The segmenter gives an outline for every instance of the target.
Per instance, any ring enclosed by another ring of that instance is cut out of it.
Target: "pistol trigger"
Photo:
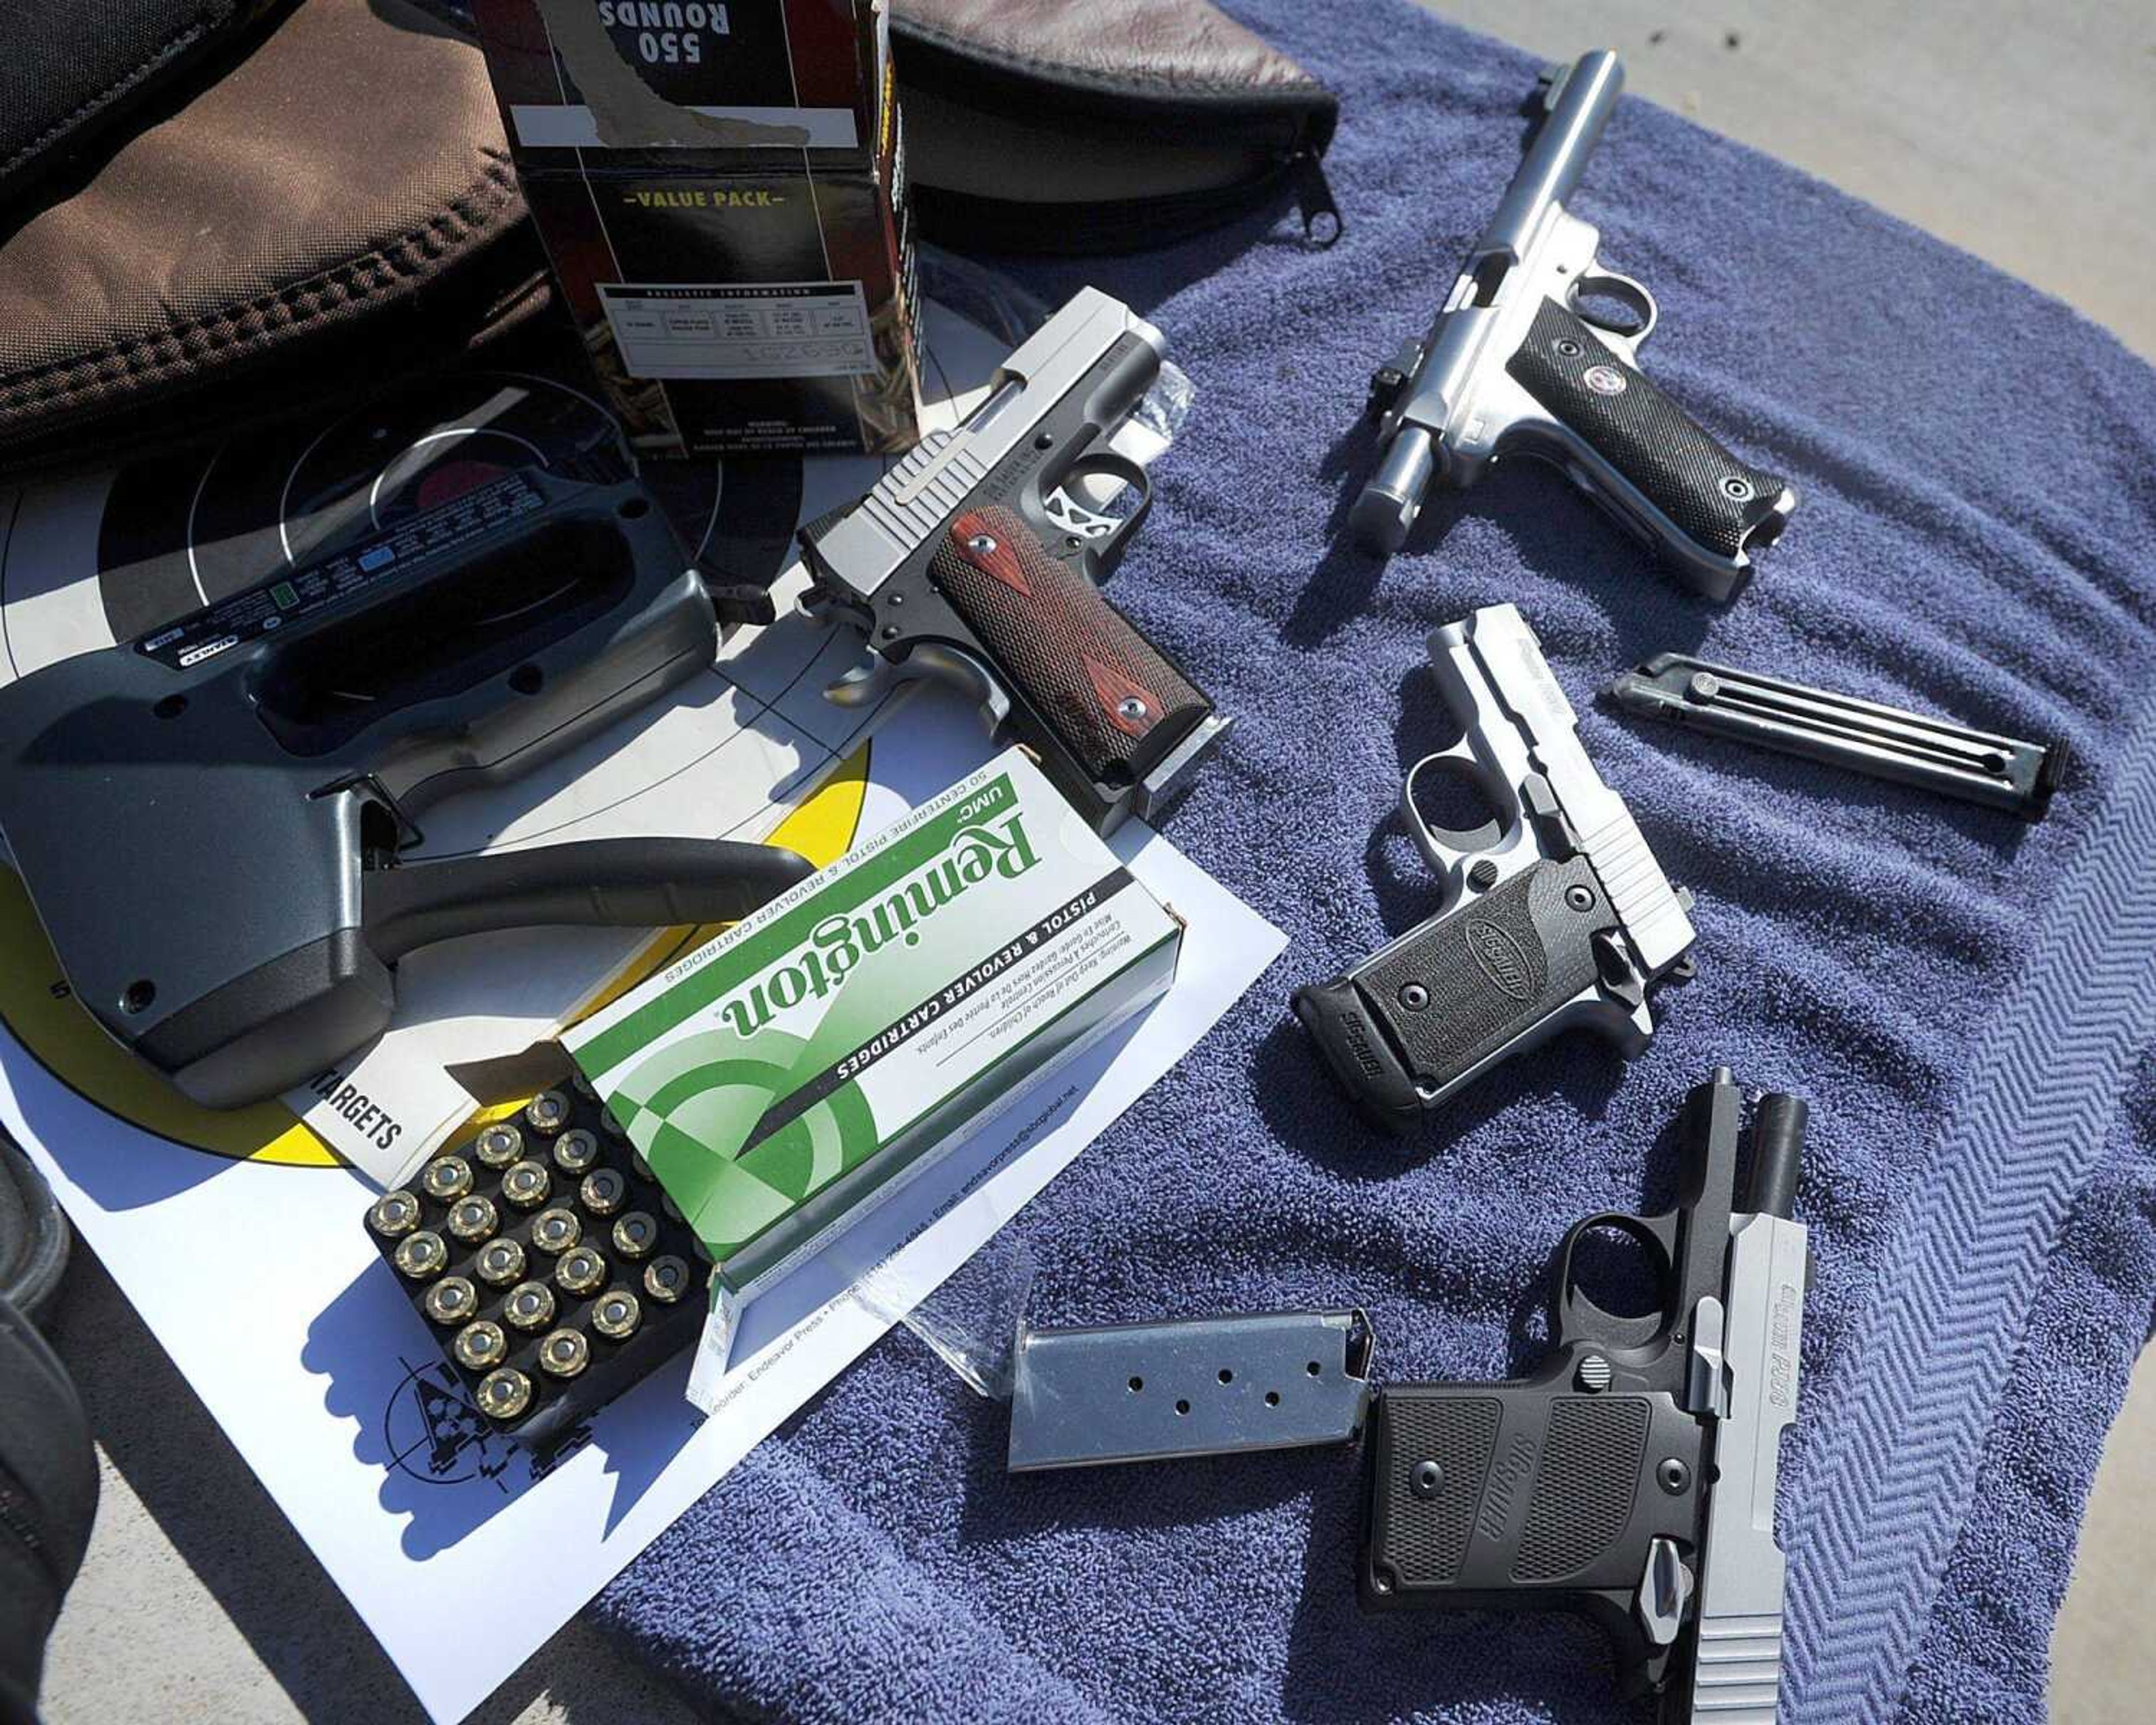
[[[1693,1592],[1693,1577],[1683,1562],[1676,1542],[1665,1535],[1651,1539],[1635,1603],[1635,1615],[1645,1639],[1656,1649],[1671,1646],[1682,1627]]]
[[[991,742],[999,737],[1010,716],[1010,701],[1000,685],[976,657],[955,646],[933,640],[920,642],[895,663],[871,649],[862,660],[825,688],[825,698],[843,707],[857,710],[874,706],[905,682],[932,680],[947,685],[971,700],[979,710]]]
[[[1043,503],[1043,512],[1050,525],[1065,535],[1086,540],[1098,540],[1111,536],[1120,524],[1116,519],[1086,508],[1072,499],[1060,485],[1049,494]]]
[[[977,706],[991,742],[999,738],[1012,714],[1009,700],[1003,687],[983,664],[970,653],[942,642],[928,641],[916,646],[900,666],[901,676],[924,677],[946,684],[972,701]]]

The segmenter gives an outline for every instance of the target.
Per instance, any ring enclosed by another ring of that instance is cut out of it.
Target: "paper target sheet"
[[[1111,844],[1137,877],[1188,924],[1178,977],[1168,993],[1098,1048],[1029,1090],[842,1244],[763,1297],[749,1317],[711,1418],[701,1421],[684,1398],[691,1349],[604,1409],[549,1467],[491,1432],[364,1228],[373,1188],[303,1140],[251,1148],[246,1125],[186,1106],[18,962],[0,967],[0,1119],[49,1177],[76,1226],[437,1721],[456,1721],[478,1704],[670,1522],[970,1255],[1201,1037],[1280,952],[1284,937],[1160,838],[1132,823]],[[955,698],[927,691],[793,817],[872,829],[941,790],[989,757],[974,717]],[[199,1252],[206,1236],[249,1241],[245,1277],[203,1276]],[[18,889],[0,900],[0,939],[21,955],[36,936]],[[519,1577],[513,1607],[475,1617],[473,1600],[500,1599],[502,1575]]]

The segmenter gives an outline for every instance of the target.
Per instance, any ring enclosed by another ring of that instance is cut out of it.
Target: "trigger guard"
[[[1583,1219],[1567,1231],[1559,1247],[1553,1313],[1558,1332],[1556,1340],[1561,1344],[1598,1343],[1619,1349],[1645,1346],[1660,1334],[1667,1319],[1675,1292],[1676,1275],[1671,1241],[1664,1239],[1656,1222],[1622,1213],[1605,1212]],[[1578,1291],[1573,1272],[1573,1259],[1578,1243],[1589,1232],[1605,1228],[1626,1235],[1646,1254],[1655,1275],[1659,1309],[1645,1314],[1620,1315],[1609,1312]]]
[[[1410,834],[1431,870],[1441,876],[1448,876],[1473,857],[1498,847],[1507,832],[1504,824],[1494,817],[1477,828],[1459,830],[1432,825],[1422,814],[1414,799],[1415,786],[1424,771],[1435,766],[1473,779],[1478,770],[1472,756],[1460,747],[1422,757],[1409,771],[1403,783],[1400,803],[1403,818]]]
[[[1152,506],[1152,494],[1148,470],[1133,458],[1105,443],[1088,450],[1066,471],[1059,489],[1075,509],[1085,510],[1070,494],[1070,487],[1095,475],[1114,478],[1135,491],[1137,501],[1127,514],[1115,518],[1086,511],[1091,519],[1107,523],[1107,531],[1091,536],[1102,554],[1103,567],[1110,567],[1119,558],[1121,547],[1145,519]]]
[[[978,711],[991,742],[999,740],[1012,715],[1009,698],[998,681],[977,658],[955,645],[939,640],[921,640],[898,659],[879,656],[881,678],[865,680],[878,696],[893,684],[911,680],[934,681],[950,687],[968,700]],[[850,704],[835,692],[861,670],[858,668],[824,692],[839,705]]]
[[[1635,349],[1647,338],[1658,321],[1658,305],[1645,285],[1631,278],[1591,266],[1589,270],[1573,280],[1567,291],[1568,308],[1590,327]],[[1584,297],[1599,295],[1625,304],[1641,321],[1635,328],[1614,327],[1596,318],[1582,301]]]

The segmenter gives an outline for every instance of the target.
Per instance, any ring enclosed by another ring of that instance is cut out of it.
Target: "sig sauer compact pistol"
[[[1492,1065],[1575,1023],[1599,1029],[1630,1055],[1643,1050],[1654,1027],[1645,996],[1651,985],[1686,963],[1693,937],[1687,894],[1669,883],[1623,802],[1602,781],[1578,741],[1574,713],[1545,662],[1536,637],[1512,604],[1485,608],[1430,636],[1430,660],[1448,708],[1465,728],[1458,743],[1415,764],[1402,788],[1402,816],[1442,885],[1441,910],[1334,980],[1297,990],[1292,1005],[1335,1074],[1372,1121],[1398,1132]],[[1431,826],[1417,804],[1417,783],[1439,772],[1464,777],[1494,818],[1466,832]]]
[[[1687,584],[1715,600],[1728,598],[1749,574],[1750,556],[1777,538],[1797,502],[1784,480],[1738,459],[1642,375],[1636,357],[1658,315],[1647,288],[1598,264],[1599,232],[1564,208],[1623,87],[1616,55],[1599,49],[1548,74],[1538,129],[1511,185],[1423,341],[1410,341],[1373,379],[1370,408],[1378,419],[1379,465],[1353,507],[1351,525],[1363,542],[1388,554],[1403,544],[1433,480],[1466,488],[1491,463],[1517,451],[1553,463],[1585,493],[1661,552]],[[1629,315],[1620,322],[1598,310],[1598,302],[1614,302]]]
[[[930,434],[850,511],[803,529],[800,538],[814,586],[804,603],[812,614],[865,630],[870,653],[861,669],[828,691],[844,705],[877,701],[894,678],[932,676],[953,684],[978,702],[994,734],[1008,733],[1034,752],[1052,783],[1103,833],[1165,804],[1230,727],[1179,668],[1116,611],[1098,590],[1149,510],[1146,470],[1109,444],[1158,377],[1164,345],[1159,332],[1110,295],[1083,288],[1006,360],[986,401],[958,428]],[[1120,480],[1136,495],[1129,512],[1113,518],[1085,508],[1069,488],[1088,477]]]
[[[1805,1228],[1792,1219],[1808,1110],[1801,1098],[1774,1092],[1760,1100],[1752,1127],[1750,1181],[1740,1203],[1734,1181],[1743,1096],[1726,1068],[1688,1096],[1676,1208],[1656,1217],[1598,1214],[1575,1224],[1559,1248],[1552,1307],[1553,1349],[1532,1377],[1511,1383],[1387,1383],[1369,1413],[1370,1500],[1358,1583],[1364,1606],[1381,1609],[1572,1609],[1609,1634],[1626,1693],[1657,1695],[1667,1725],[1701,1717],[1773,1725],[1778,1704],[1785,1563],[1773,1526],[1779,1438],[1795,1414],[1803,1307],[1809,1280]],[[1659,1282],[1651,1311],[1619,1317],[1599,1307],[1574,1282],[1575,1251],[1594,1230],[1615,1230],[1636,1243]]]
[[[1779,1439],[1797,1413],[1803,1311],[1810,1278],[1806,1229],[1793,1219],[1809,1108],[1799,1096],[1769,1092],[1753,1111],[1748,1182],[1736,1182],[1743,1095],[1725,1068],[1686,1096],[1675,1208],[1659,1215],[1592,1214],[1569,1229],[1556,1253],[1548,1355],[1529,1377],[1506,1382],[1371,1381],[1376,1335],[1362,1310],[1225,1316],[1075,1329],[1021,1329],[1016,1345],[1009,1463],[1013,1472],[1330,1444],[1367,1437],[1368,1493],[1358,1574],[1360,1602],[1368,1610],[1570,1610],[1608,1635],[1626,1693],[1655,1697],[1663,1725],[1704,1719],[1774,1725],[1779,1690],[1785,1565],[1774,1529]],[[1654,1289],[1636,1316],[1614,1316],[1591,1297],[1604,1286],[1584,1252],[1590,1236],[1613,1231],[1630,1242]]]

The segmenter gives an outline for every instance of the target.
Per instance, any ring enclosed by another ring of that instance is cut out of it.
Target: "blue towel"
[[[1431,506],[1408,551],[1383,567],[1335,541],[1372,446],[1356,421],[1368,372],[1424,325],[1517,164],[1532,62],[1392,1],[1232,0],[1234,10],[1342,93],[1344,118],[1327,166],[1348,227],[1333,249],[1307,249],[1291,215],[1137,258],[1028,272],[1048,297],[1091,279],[1152,316],[1200,393],[1114,596],[1186,662],[1240,727],[1168,829],[1178,844],[1291,935],[1288,954],[1196,1051],[1014,1224],[1040,1268],[1029,1315],[1045,1324],[1360,1301],[1376,1321],[1379,1376],[1491,1378],[1533,1363],[1550,1250],[1581,1214],[1667,1204],[1675,1109],[1715,1064],[1812,1099],[1815,1127],[1799,1203],[1818,1259],[1779,1515],[1792,1563],[1786,1719],[2041,1720],[2047,1641],[2099,1449],[2156,1298],[2156,375],[2065,307],[1825,186],[1635,100],[1620,107],[1573,205],[1661,305],[1645,369],[1748,456],[1794,478],[1804,501],[1748,593],[1719,610],[1691,598],[1546,469],[1517,462]],[[1598,1636],[1572,1620],[1362,1615],[1351,1585],[1362,1460],[1346,1448],[1009,1479],[1006,1419],[903,1333],[880,1345],[698,1505],[601,1597],[598,1615],[708,1708],[761,1718],[1164,1721],[1629,1720]],[[1482,1081],[1401,1144],[1358,1126],[1318,1070],[1285,999],[1431,911],[1434,893],[1392,815],[1403,766],[1446,738],[1423,662],[1430,627],[1504,599],[1519,604],[1580,711],[1584,744],[1697,906],[1699,978],[1661,996],[1661,1033],[1636,1063],[1579,1036]],[[1807,764],[1620,721],[1594,698],[1614,672],[1660,649],[1685,649],[2020,735],[2065,739],[2076,763],[2050,819],[2037,826]]]

